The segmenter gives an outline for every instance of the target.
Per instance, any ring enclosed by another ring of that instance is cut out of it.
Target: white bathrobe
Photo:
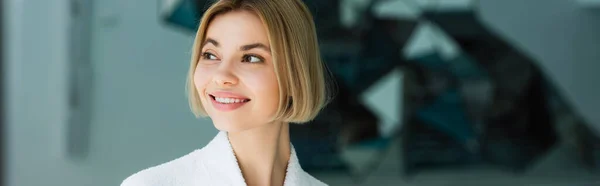
[[[146,169],[132,175],[123,181],[121,186],[242,186],[246,184],[228,139],[226,132],[219,132],[215,138],[207,145],[204,148],[196,150],[182,157],[160,165]],[[305,172],[300,166],[293,146],[291,146],[291,154],[288,165],[284,182],[284,186],[324,186],[326,185]]]

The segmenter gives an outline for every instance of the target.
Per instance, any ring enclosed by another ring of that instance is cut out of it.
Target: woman
[[[318,47],[314,23],[307,7],[299,0],[220,0],[211,6],[203,15],[196,37],[188,77],[187,86],[191,110],[198,116],[209,116],[220,133],[207,146],[175,160],[142,171],[131,176],[124,181],[121,186],[196,185],[281,185],[288,186],[325,185],[301,169],[289,136],[289,122],[302,123],[313,119],[325,104],[326,98],[323,69]]]

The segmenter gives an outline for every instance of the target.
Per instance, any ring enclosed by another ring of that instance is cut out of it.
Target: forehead
[[[213,18],[208,27],[206,35],[207,38],[211,38],[216,40],[224,46],[238,46],[250,43],[262,43],[266,45],[269,45],[267,31],[265,26],[258,16],[254,13],[246,10],[237,10],[218,15]]]

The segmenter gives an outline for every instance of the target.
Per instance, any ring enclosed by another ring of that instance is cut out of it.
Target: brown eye
[[[263,58],[255,55],[244,55],[242,61],[242,62],[255,63],[260,63],[264,62]]]
[[[202,59],[213,60],[217,60],[217,57],[213,54],[208,52],[204,52],[202,55]]]

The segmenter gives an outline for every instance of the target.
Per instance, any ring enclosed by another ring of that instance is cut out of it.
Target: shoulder
[[[121,186],[160,186],[183,185],[190,185],[198,179],[197,174],[200,173],[197,166],[202,158],[202,149],[196,150],[183,156],[165,163],[142,170],[126,178],[121,184]]]

